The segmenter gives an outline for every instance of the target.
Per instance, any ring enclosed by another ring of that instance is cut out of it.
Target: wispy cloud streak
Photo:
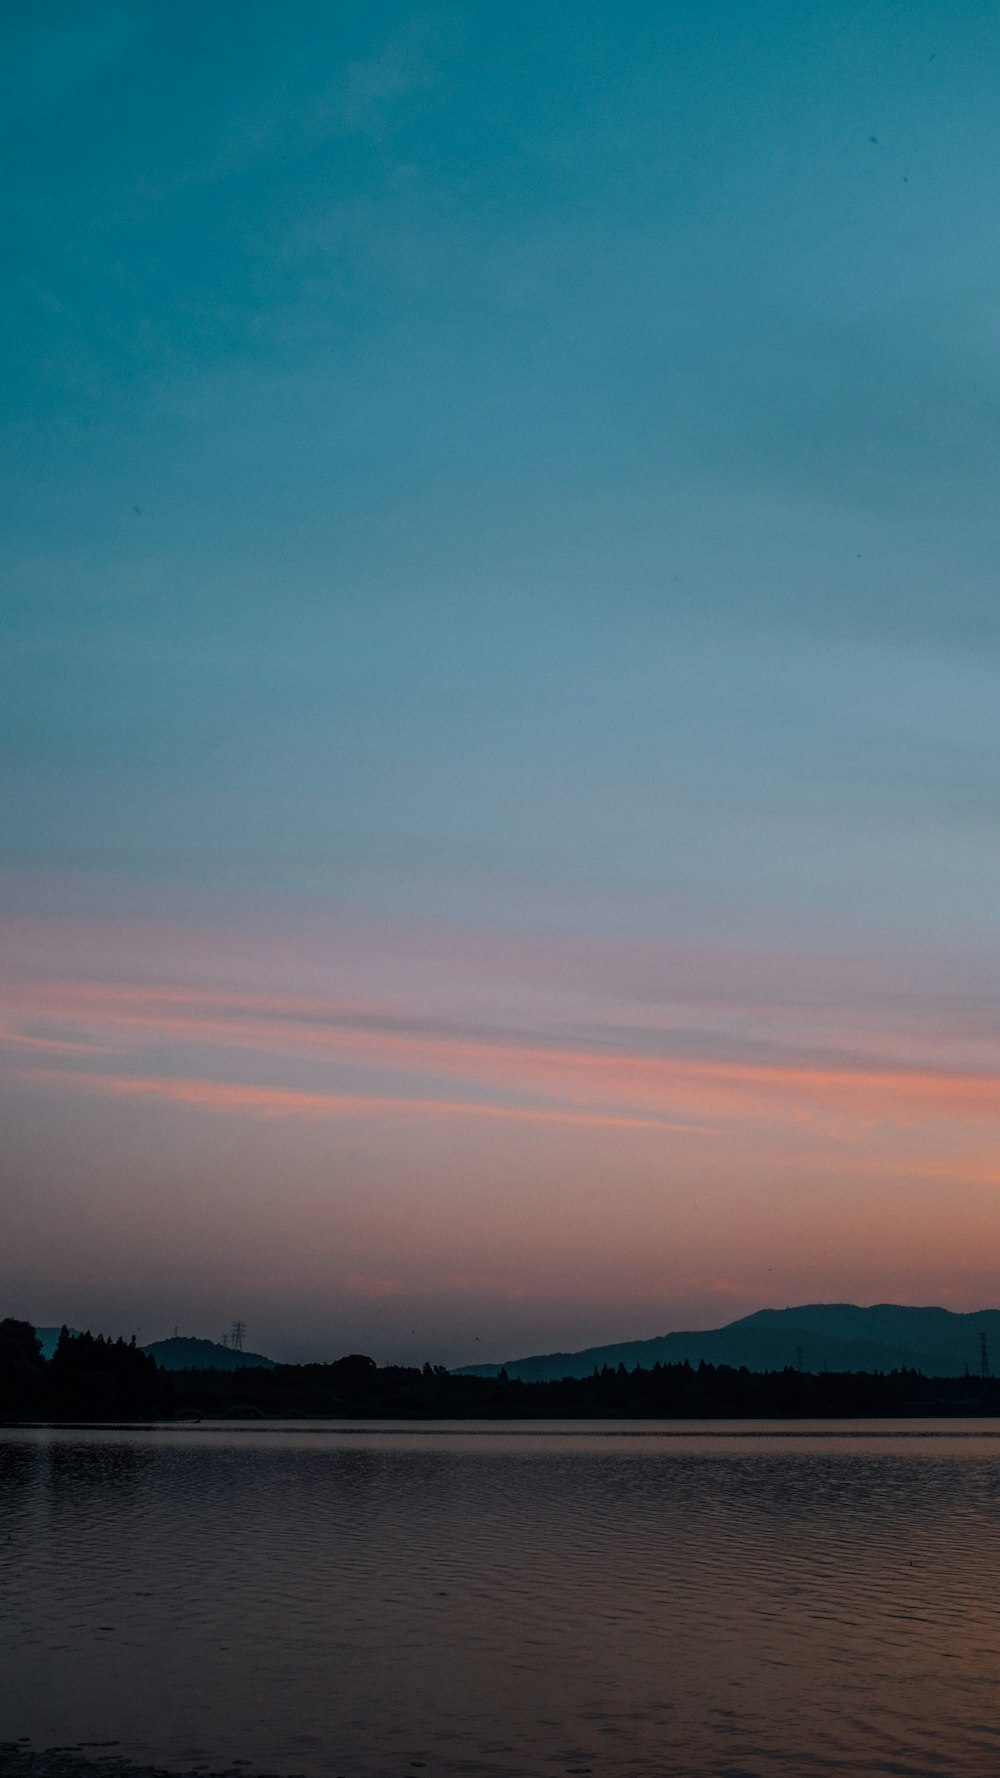
[[[128,1065],[121,1074],[88,1074],[89,1082],[126,1080],[151,1050],[167,1050],[179,1078],[206,1081],[233,1112],[263,1104],[268,1087],[248,1083],[244,1089],[225,1084],[240,1053],[283,1067],[317,1065],[335,1071],[326,1097],[332,1105],[451,1104],[431,1083],[449,1082],[470,1097],[453,1100],[467,1109],[473,1096],[485,1116],[499,1112],[496,1095],[514,1095],[525,1104],[630,1123],[826,1117],[914,1126],[936,1121],[1000,1122],[1000,1069],[951,1067],[895,1058],[887,1040],[824,1057],[748,1059],[733,1042],[729,1054],[689,1033],[686,1053],[677,1054],[677,1031],[663,1030],[658,1054],[655,1031],[628,1032],[609,1024],[600,1034],[565,1033],[559,1041],[433,1018],[377,1005],[342,1004],[324,998],[153,988],[137,984],[42,982],[9,984],[0,1038],[10,1049],[52,1055],[53,1084],[84,1080],[74,1058],[112,1053]],[[362,1070],[390,1079],[373,1091],[350,1091],[350,1077]],[[141,1078],[163,1075],[162,1060]],[[275,1092],[288,1092],[285,1082],[272,1082]]]
[[[142,1098],[263,1119],[302,1116],[325,1119],[342,1119],[392,1116],[439,1120],[481,1118],[503,1121],[665,1131],[689,1127],[664,1118],[552,1108],[401,1096],[311,1092],[202,1079],[124,1075],[76,1070],[58,1075],[38,1069],[21,1071],[19,1078],[27,1084],[80,1091],[104,1098]]]

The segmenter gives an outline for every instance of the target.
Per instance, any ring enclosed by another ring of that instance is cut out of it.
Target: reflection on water
[[[0,1432],[0,1739],[29,1735],[37,1746],[118,1739],[121,1754],[180,1767],[248,1760],[261,1769],[374,1778],[425,1761],[428,1773],[720,1774],[949,1773],[993,1778],[1000,1768],[996,1683],[1000,1664],[1000,1438],[977,1425],[936,1428],[796,1431],[621,1428],[237,1428]]]

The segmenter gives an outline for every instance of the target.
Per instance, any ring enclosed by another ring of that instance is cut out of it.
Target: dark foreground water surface
[[[454,1426],[193,1426],[189,1428],[0,1431],[0,1740],[28,1736],[36,1747],[116,1740],[115,1755],[178,1769],[249,1762],[243,1770],[368,1778],[426,1770],[430,1774],[774,1774],[1000,1774],[1000,1438],[993,1422],[872,1427]]]

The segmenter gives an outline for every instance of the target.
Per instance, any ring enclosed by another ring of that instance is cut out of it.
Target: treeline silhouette
[[[8,1318],[0,1322],[0,1418],[71,1420],[160,1419],[173,1413],[174,1397],[168,1377],[132,1340],[108,1339],[88,1333],[71,1334],[64,1326],[51,1360],[45,1361],[34,1329],[29,1323]]]
[[[1000,1385],[992,1379],[964,1378],[929,1379],[916,1372],[811,1374],[792,1369],[768,1373],[704,1364],[656,1365],[650,1370],[605,1367],[585,1378],[543,1382],[453,1375],[441,1367],[377,1367],[371,1358],[355,1354],[329,1364],[279,1365],[269,1370],[173,1372],[178,1413],[239,1418],[271,1417],[352,1416],[363,1418],[484,1419],[633,1418],[821,1418],[908,1415],[1000,1415]]]
[[[605,1367],[584,1378],[541,1382],[453,1375],[441,1366],[378,1366],[369,1356],[354,1354],[329,1363],[220,1370],[164,1371],[134,1343],[62,1331],[54,1356],[46,1363],[31,1325],[10,1319],[0,1322],[0,1420],[161,1420],[179,1417],[276,1418],[349,1417],[368,1419],[777,1419],[890,1417],[912,1415],[1000,1415],[1000,1382],[989,1377],[929,1378],[907,1369],[887,1373],[807,1373],[791,1367],[766,1374],[722,1365],[656,1364],[650,1370]]]

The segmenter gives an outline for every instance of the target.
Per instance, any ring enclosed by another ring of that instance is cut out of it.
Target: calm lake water
[[[370,1778],[387,1774],[547,1774],[806,1775],[832,1772],[996,1776],[1000,1771],[1000,1430],[982,1422],[818,1428],[582,1424],[365,1428],[304,1424],[144,1429],[0,1431],[0,1740],[29,1735],[36,1746],[117,1740],[119,1754],[180,1769],[248,1761],[247,1770]]]

